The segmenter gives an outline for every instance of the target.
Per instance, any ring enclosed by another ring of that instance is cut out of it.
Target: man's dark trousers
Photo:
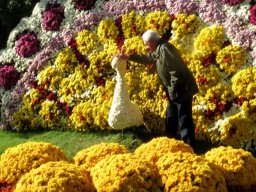
[[[186,143],[190,144],[193,148],[195,144],[195,127],[193,122],[192,113],[192,97],[189,97],[189,98],[181,102],[177,102],[169,100],[166,112],[166,133],[169,138],[181,139]]]

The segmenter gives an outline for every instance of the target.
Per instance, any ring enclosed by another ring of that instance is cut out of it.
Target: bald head
[[[144,42],[144,43],[149,51],[152,52],[156,49],[157,43],[160,38],[161,40],[161,38],[158,33],[153,30],[147,30],[142,36],[142,38]]]

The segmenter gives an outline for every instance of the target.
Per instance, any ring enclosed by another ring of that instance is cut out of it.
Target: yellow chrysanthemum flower
[[[229,45],[221,50],[217,53],[216,60],[221,69],[225,70],[225,73],[226,71],[228,75],[230,75],[236,72],[242,65],[246,64],[247,58],[246,50],[241,47],[237,45]]]
[[[226,181],[227,185],[231,190],[232,191],[237,188],[241,191],[251,191],[254,189],[256,182],[256,160],[251,153],[246,151],[242,149],[235,149],[229,146],[228,147],[220,146],[222,147],[215,148],[209,151],[205,154],[205,158],[210,162],[216,166],[216,168],[220,170]]]
[[[115,40],[118,35],[119,35],[119,31],[116,25],[115,24],[115,20],[114,22],[113,18],[108,18],[103,20],[102,20],[99,25],[97,31],[98,38],[99,38],[101,42],[105,43],[106,42],[110,39]]]
[[[171,18],[170,14],[166,11],[155,11],[147,14],[145,18],[146,25],[146,29],[150,29],[154,30],[159,33],[160,36],[163,36],[169,29],[170,31],[171,25]]]
[[[116,143],[106,143],[102,142],[104,143],[97,144],[90,147],[82,150],[77,153],[74,157],[73,160],[76,165],[82,166],[88,170],[89,171],[101,160],[109,157],[116,154],[123,154],[128,153],[128,149],[123,145]]]
[[[183,152],[194,153],[192,147],[180,140],[171,139],[166,137],[157,137],[148,142],[143,144],[137,148],[134,152],[136,156],[142,157],[154,163],[156,163],[162,155],[163,156],[165,153],[170,152],[176,152],[180,151]]]
[[[202,52],[203,54],[208,55],[213,53],[215,54],[219,51],[221,50],[222,45],[224,42],[226,38],[226,37],[223,26],[210,26],[212,27],[207,27],[201,30],[194,42],[194,48],[198,51]]]
[[[5,180],[11,183],[16,183],[20,178],[22,176],[29,171],[38,167],[41,165],[51,161],[68,161],[66,156],[62,149],[49,143],[41,142],[34,142],[30,141],[25,143],[17,145],[18,146],[8,148],[1,156],[0,167],[1,172],[0,173],[0,180]]]
[[[132,12],[122,15],[122,29],[124,36],[126,39],[131,38],[135,36],[141,36],[142,34],[145,30],[145,21],[142,15],[138,14],[137,15],[135,11],[130,11]]]
[[[59,70],[67,76],[73,73],[76,65],[78,64],[78,61],[75,54],[69,49],[71,48],[64,48],[58,55],[54,63],[58,71]]]
[[[209,162],[205,159],[194,154],[181,152],[177,152],[173,153],[166,153],[158,160],[156,164],[159,170],[159,173],[163,183],[164,191],[173,192],[185,192],[183,191],[190,192],[198,191],[221,192],[227,192],[226,184],[224,178],[218,170],[214,170],[211,166]]]
[[[89,172],[82,168],[73,164],[63,161],[58,162],[49,162],[42,165],[38,168],[34,169],[27,173],[23,176],[21,178],[18,182],[14,191],[15,192],[30,192],[40,191],[63,192],[82,192],[86,191],[91,192],[97,192],[92,182]]]
[[[244,69],[239,71],[231,78],[232,83],[232,89],[234,92],[236,96],[243,96],[247,98],[250,98],[255,97],[256,89],[256,68],[254,67],[248,67]]]
[[[131,154],[116,154],[118,155],[113,155],[107,158],[105,158],[98,163],[91,169],[91,173],[93,181],[98,192],[120,192],[124,191],[135,192],[140,191],[159,192],[162,190],[158,187],[159,183],[159,176],[156,168],[153,164],[149,162],[144,159],[138,158]]]
[[[95,49],[99,47],[98,37],[97,34],[89,30],[84,30],[80,32],[79,32],[76,37],[77,47],[80,53],[84,54],[82,55],[87,55],[89,54]]]

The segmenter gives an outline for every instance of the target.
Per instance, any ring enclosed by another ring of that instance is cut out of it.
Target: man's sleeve
[[[149,54],[150,55],[140,54],[133,54],[129,55],[129,56],[128,60],[143,64],[151,64],[155,63],[152,56]]]

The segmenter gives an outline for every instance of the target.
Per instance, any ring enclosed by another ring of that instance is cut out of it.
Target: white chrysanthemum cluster
[[[109,113],[108,122],[110,126],[114,129],[120,130],[123,129],[135,126],[139,126],[143,124],[143,115],[139,108],[137,104],[131,101],[129,97],[127,86],[124,75],[125,75],[126,63],[124,60],[119,59],[115,56],[111,64],[113,69],[115,69],[117,73],[116,78],[116,87],[115,87],[113,99],[111,108]]]

